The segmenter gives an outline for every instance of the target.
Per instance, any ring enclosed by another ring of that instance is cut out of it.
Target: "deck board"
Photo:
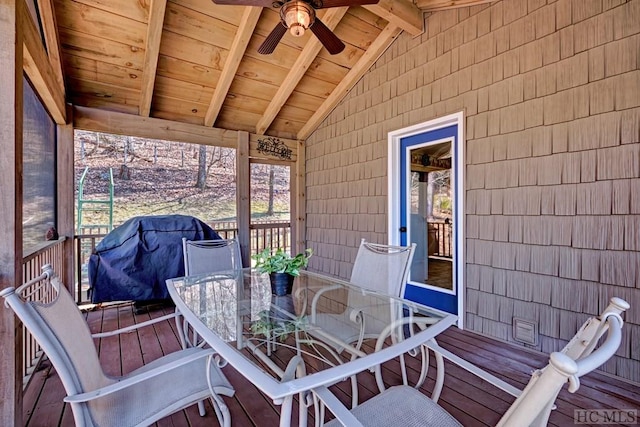
[[[519,388],[523,388],[533,370],[547,364],[547,356],[532,351],[455,328],[451,328],[438,337],[438,344]],[[445,382],[439,403],[465,426],[493,426],[513,401],[513,397],[449,362],[445,362]],[[170,320],[128,334],[95,340],[99,355],[106,373],[118,375],[129,372],[148,362],[180,348],[175,322]],[[580,389],[574,395],[562,390],[557,402],[558,409],[552,412],[549,425],[560,427],[573,424],[573,412],[575,408],[590,409],[631,409],[640,407],[640,390],[638,386],[595,371],[582,378]],[[69,407],[61,402],[65,395],[60,379],[46,359],[35,373],[24,395],[24,418],[27,426],[73,426],[73,418]],[[229,365],[222,369],[236,389],[234,398],[224,398],[229,408],[234,426],[254,426],[277,425],[279,420],[279,408],[250,382]],[[161,308],[150,311],[138,310],[132,305],[122,305],[85,313],[92,333],[116,329],[171,313],[171,308]],[[211,403],[206,401],[207,415],[201,418],[195,406],[159,421],[156,426],[201,426],[218,425]],[[358,375],[360,401],[366,400],[378,392],[372,374],[365,372]],[[393,360],[383,366],[383,377],[387,385],[400,383],[399,361]],[[331,387],[337,397],[346,404],[351,404],[351,386],[348,380]],[[422,392],[429,396],[435,381],[435,360],[430,356],[430,368]],[[415,380],[419,374],[420,364],[417,358],[407,357],[407,365],[410,379]],[[297,423],[297,398],[293,410],[293,421]],[[313,410],[309,411],[309,425],[313,425]],[[282,364],[286,363],[286,355],[282,352]]]

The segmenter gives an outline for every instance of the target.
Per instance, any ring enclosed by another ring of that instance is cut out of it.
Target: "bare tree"
[[[199,190],[204,190],[206,186],[207,170],[207,145],[200,145],[199,148],[198,169],[197,176],[196,188],[201,189]]]
[[[211,174],[212,169],[219,168],[235,170],[235,150],[219,147],[214,146],[212,147],[208,147],[208,164],[206,169],[206,173],[207,177]]]
[[[208,177],[208,175],[211,169],[215,166],[220,166],[223,156],[222,149],[221,147],[217,147],[213,146],[215,147],[211,147],[211,153],[206,172]]]
[[[269,171],[268,187],[269,193],[267,215],[274,215],[274,187],[275,175],[274,166],[270,164]]]

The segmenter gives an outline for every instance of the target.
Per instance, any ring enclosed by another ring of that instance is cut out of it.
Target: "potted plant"
[[[308,265],[308,259],[312,256],[313,252],[311,248],[309,248],[293,257],[292,257],[281,248],[278,248],[272,255],[270,247],[252,256],[252,258],[256,262],[255,266],[260,273],[269,273],[271,282],[272,293],[279,296],[290,294],[292,289],[294,276],[295,277],[300,275],[300,270]]]

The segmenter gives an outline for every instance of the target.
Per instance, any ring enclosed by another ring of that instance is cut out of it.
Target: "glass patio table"
[[[299,395],[299,424],[307,426],[307,407],[313,403],[313,388],[326,387],[349,378],[354,382],[356,373],[369,370],[375,373],[378,386],[383,388],[380,364],[408,353],[422,349],[424,362],[425,343],[434,342],[435,337],[457,321],[457,316],[446,313],[406,300],[372,292],[335,278],[304,271],[295,280],[292,294],[283,296],[272,295],[269,276],[247,268],[240,270],[195,275],[166,280],[169,294],[191,328],[227,362],[248,379],[277,405],[281,405],[280,426],[290,426],[294,395]],[[434,392],[439,394],[444,378],[444,364],[437,358],[438,373]],[[355,340],[339,338],[342,326],[355,329]],[[360,345],[372,328],[377,328],[375,345]],[[423,369],[420,380],[424,381],[427,371]]]

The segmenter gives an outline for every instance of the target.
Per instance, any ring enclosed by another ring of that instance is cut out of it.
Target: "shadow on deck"
[[[451,328],[437,338],[440,345],[521,389],[525,386],[531,372],[547,364],[547,356],[455,328]],[[445,384],[439,403],[465,426],[493,426],[513,401],[512,397],[454,365],[446,362]],[[120,374],[129,372],[141,365],[180,348],[174,322],[166,321],[124,336],[105,338],[96,341],[101,362],[107,374]],[[640,409],[640,387],[599,373],[591,373],[581,379],[581,386],[576,394],[570,394],[564,388],[557,401],[557,409],[552,413],[549,425],[565,427],[574,424],[574,409]],[[46,359],[34,375],[24,395],[24,420],[26,426],[74,426],[73,417],[69,406],[62,403],[65,393],[59,378]],[[266,426],[277,425],[279,421],[279,409],[250,382],[228,365],[223,370],[236,389],[234,398],[224,398],[230,410],[234,426]],[[132,305],[123,305],[86,313],[92,333],[107,331],[166,314],[173,310],[161,309],[137,315]],[[195,406],[162,420],[156,425],[189,426],[209,426],[218,424],[212,407],[207,403],[207,416],[200,417]],[[361,400],[368,398],[377,392],[372,374],[366,372],[359,374]],[[397,383],[398,362],[391,361],[386,364],[385,382]],[[350,386],[347,381],[335,386],[334,391],[343,402],[350,402]],[[435,369],[431,369],[423,390],[428,396],[434,384]],[[419,370],[419,362],[411,360],[410,369]],[[310,409],[309,424],[313,425],[313,411]],[[140,395],[140,405],[144,404],[146,398]],[[294,404],[293,416],[298,412]]]

